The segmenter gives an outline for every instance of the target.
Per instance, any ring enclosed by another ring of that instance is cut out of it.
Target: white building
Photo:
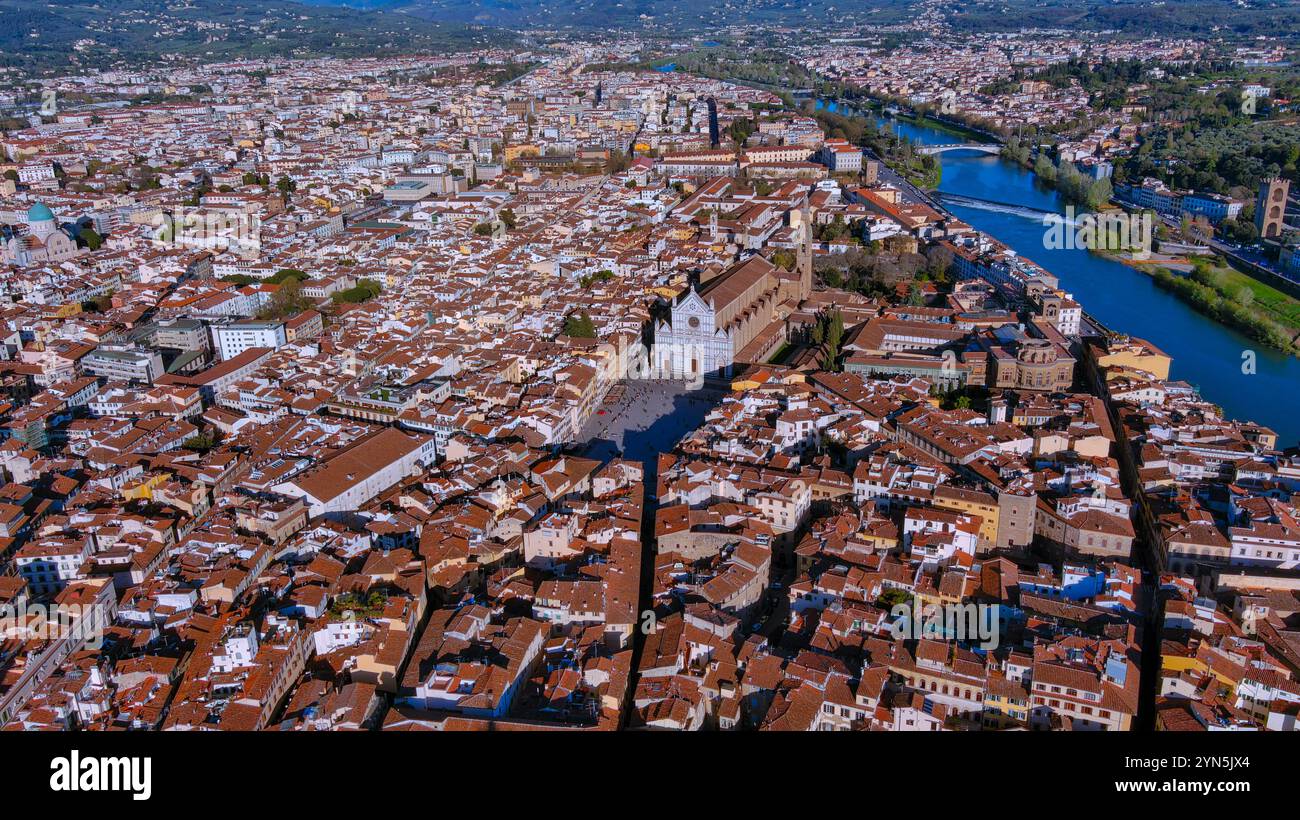
[[[818,155],[819,161],[828,167],[832,173],[859,173],[862,169],[863,152],[857,147],[842,139],[829,139],[823,146]]]
[[[81,365],[84,372],[103,377],[113,381],[131,381],[151,384],[165,372],[162,359],[158,353],[151,350],[138,349],[127,346],[103,345],[82,358]]]
[[[313,633],[316,655],[323,655],[365,641],[373,632],[375,628],[365,621],[352,619],[331,621],[323,628]]]
[[[269,348],[273,350],[285,345],[287,341],[284,323],[276,321],[244,320],[211,326],[211,330],[214,346],[223,361],[231,359],[252,348]]]
[[[959,551],[974,556],[978,545],[981,519],[977,516],[930,508],[910,508],[905,516],[903,534],[905,545],[912,558],[920,561],[927,567],[933,567],[952,558]]]
[[[1300,534],[1282,524],[1263,521],[1253,521],[1249,527],[1230,527],[1229,532],[1231,543],[1230,564],[1234,566],[1265,567],[1276,569],[1293,570],[1300,566]]]
[[[696,378],[705,374],[726,372],[734,360],[733,342],[726,332],[715,327],[715,313],[694,288],[687,295],[671,307],[671,323],[657,327],[653,353],[656,371],[672,378]]]
[[[409,476],[415,475],[436,461],[436,439],[432,436],[407,434],[395,428],[386,428],[357,442],[353,446],[289,481],[275,485],[274,491],[292,497],[305,499],[312,517],[355,510],[371,499]]]
[[[37,542],[28,544],[19,549],[15,556],[15,563],[19,574],[26,580],[33,595],[38,596],[56,593],[73,581],[83,578],[82,567],[90,556],[90,537],[76,540],[63,540],[55,542]]]

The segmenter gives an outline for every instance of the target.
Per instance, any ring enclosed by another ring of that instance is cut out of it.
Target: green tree
[[[796,255],[791,251],[787,249],[779,249],[773,253],[771,260],[773,264],[788,271],[793,270],[797,262]]]
[[[812,346],[820,351],[819,365],[823,370],[835,372],[840,369],[839,359],[844,335],[843,314],[837,309],[820,312],[809,331],[809,338]]]
[[[197,434],[187,439],[183,442],[183,446],[187,448],[201,453],[205,453],[219,445],[222,439],[222,434],[220,430],[216,428],[210,428],[207,430]]]
[[[1050,182],[1056,180],[1057,171],[1056,167],[1051,160],[1046,154],[1040,153],[1034,165],[1034,173],[1045,181]]]
[[[363,278],[352,288],[333,294],[331,300],[336,304],[358,304],[370,300],[382,292],[382,286],[375,280]]]
[[[103,242],[102,237],[93,229],[88,226],[81,229],[78,235],[78,240],[92,251],[98,250],[101,246]]]
[[[596,338],[597,334],[595,324],[587,313],[583,312],[579,315],[571,314],[565,318],[562,331],[563,335],[578,338]]]
[[[880,596],[876,599],[876,605],[889,608],[902,604],[910,604],[913,599],[913,595],[905,590],[897,588],[890,588],[883,591]]]
[[[268,319],[290,317],[315,308],[315,303],[302,293],[300,280],[295,278],[288,278],[281,284],[262,311],[258,314],[258,318]]]
[[[298,269],[292,268],[281,268],[272,275],[266,278],[264,281],[271,284],[279,284],[291,279],[293,280],[302,281],[310,278],[306,273]]]

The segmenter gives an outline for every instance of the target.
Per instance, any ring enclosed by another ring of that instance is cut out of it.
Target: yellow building
[[[128,486],[124,486],[121,490],[122,495],[125,500],[153,500],[154,489],[171,478],[169,473],[159,473],[148,477],[136,484]]]
[[[1098,357],[1097,363],[1099,368],[1127,368],[1151,373],[1156,379],[1168,380],[1172,358],[1149,342],[1135,337],[1128,337],[1124,339],[1112,341],[1109,345],[1109,352]]]
[[[999,506],[995,496],[979,491],[940,485],[934,490],[933,497],[934,506],[941,509],[978,516],[981,520],[979,534],[980,546],[984,547],[996,543],[999,515]]]
[[[1165,650],[1162,654],[1161,668],[1163,677],[1166,673],[1180,675],[1190,672],[1198,676],[1213,675],[1216,680],[1229,690],[1230,696],[1235,698],[1237,683],[1222,670],[1216,669],[1202,657],[1195,655],[1185,655],[1181,656]]]
[[[537,146],[526,144],[521,144],[517,145],[508,145],[503,150],[503,159],[505,163],[510,163],[523,156],[536,156],[540,154],[540,150]]]
[[[981,717],[982,724],[986,727],[994,729],[1004,729],[1025,726],[1029,717],[1029,695],[1023,686],[998,674],[989,676],[984,699],[984,711]]]
[[[50,318],[63,319],[82,313],[82,306],[80,302],[69,302],[57,308],[49,314]]]

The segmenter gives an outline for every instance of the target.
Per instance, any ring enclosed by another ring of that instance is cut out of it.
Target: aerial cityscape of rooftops
[[[1294,731],[1300,728],[1300,208],[1300,6],[1274,2],[949,2],[938,0],[729,4],[426,0],[247,4],[197,0],[169,10],[138,0],[103,5],[0,0],[0,724],[6,731],[673,730],[774,731]]]

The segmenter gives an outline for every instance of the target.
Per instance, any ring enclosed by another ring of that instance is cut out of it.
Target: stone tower
[[[1284,222],[1290,181],[1282,178],[1269,178],[1262,181],[1256,203],[1255,216],[1255,223],[1262,238],[1276,238],[1280,236],[1285,226]]]
[[[710,148],[714,150],[718,149],[720,145],[720,132],[716,100],[712,97],[707,98],[708,121],[710,144]]]
[[[799,302],[809,298],[812,292],[813,274],[812,232],[810,211],[808,201],[806,198],[801,207],[801,239],[798,252],[797,267],[800,278]]]

